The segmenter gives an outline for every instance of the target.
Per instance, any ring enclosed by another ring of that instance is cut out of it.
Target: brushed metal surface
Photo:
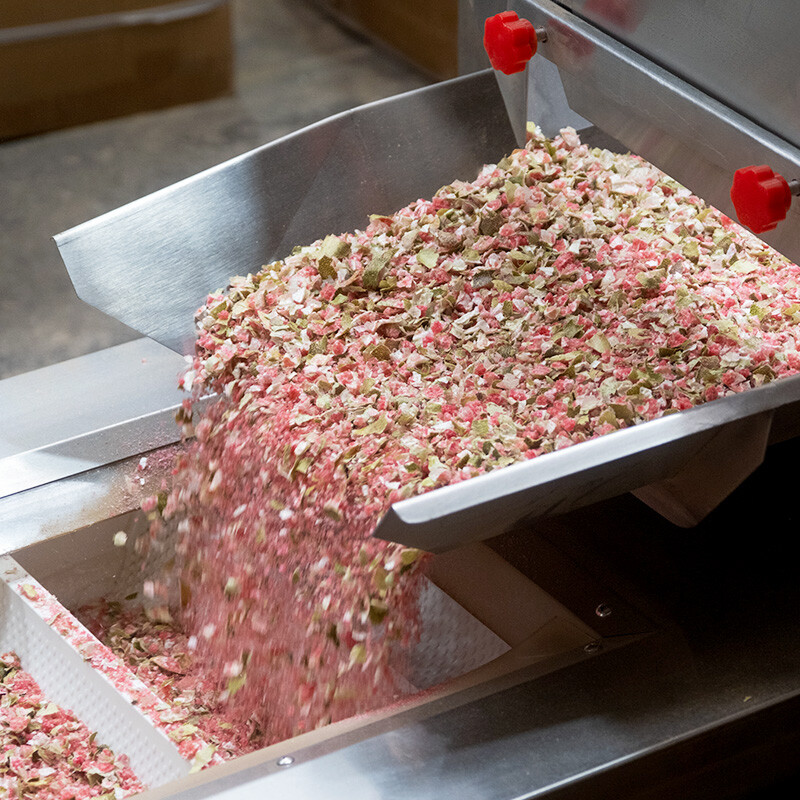
[[[191,353],[194,339],[193,315],[209,292],[226,285],[232,275],[253,272],[269,261],[289,254],[294,246],[310,243],[326,234],[365,227],[370,213],[389,213],[418,198],[429,196],[444,184],[476,174],[481,164],[498,160],[516,145],[493,74],[486,71],[427,87],[336,115],[56,236],[56,242],[80,298],[178,352]]]
[[[502,95],[504,104],[514,133],[517,146],[524,148],[527,136],[528,110],[528,69],[519,73],[510,75],[506,75],[499,71],[495,71],[495,76]]]
[[[800,149],[624,45],[550,0],[511,0],[510,7],[547,31],[548,39],[538,47],[540,54],[557,65],[570,107],[632,151],[643,156],[710,203],[735,219],[730,193],[734,170],[750,164],[766,163],[788,178],[800,174]],[[791,259],[800,261],[800,203],[794,202],[785,221],[762,238]]]
[[[264,798],[358,798],[362,800],[511,800],[515,798],[710,797],[715,793],[669,792],[670,782],[679,776],[688,782],[717,757],[734,754],[745,745],[725,739],[715,747],[691,746],[733,723],[747,726],[749,744],[797,722],[797,689],[777,694],[790,681],[758,682],[765,693],[748,705],[700,682],[677,665],[675,638],[656,636],[629,643],[547,674],[530,673],[526,682],[514,687],[491,686],[495,693],[453,708],[440,709],[433,703],[422,706],[416,714],[393,721],[396,727],[362,731],[373,735],[360,741],[341,737],[316,748],[273,750],[276,759],[236,770],[213,769],[193,779],[147,794],[142,800],[201,800],[260,800]],[[788,703],[792,712],[765,726],[758,714]],[[641,764],[636,780],[615,785],[615,772]],[[676,756],[668,751],[677,744],[684,745]]]
[[[800,146],[800,17],[796,0],[771,0],[765,3],[754,0],[673,0],[658,2],[650,0],[560,0],[560,4],[591,21],[628,45],[796,146]]]
[[[465,74],[489,68],[490,63],[482,43],[484,32],[484,25],[486,18],[506,10],[507,4],[506,0],[458,0],[458,64],[460,73]]]
[[[141,339],[0,381],[0,498],[169,444],[180,439],[180,429],[173,418],[185,395],[178,388],[178,376],[184,365],[182,357],[150,340]]]
[[[149,466],[143,474],[137,470],[140,459],[139,454],[28,489],[0,499],[0,553],[6,553],[41,542],[47,541],[64,533],[108,520],[139,509],[143,500],[161,490],[163,482],[170,480],[173,461],[179,445],[172,445],[149,454]]]

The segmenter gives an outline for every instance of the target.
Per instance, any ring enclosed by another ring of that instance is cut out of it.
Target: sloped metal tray
[[[271,258],[284,257],[294,243],[359,226],[369,211],[395,208],[458,177],[470,176],[481,163],[495,161],[514,146],[503,103],[491,72],[485,71],[345,112],[62,234],[56,239],[80,296],[173,348],[187,352],[192,346],[192,313],[208,291],[225,284],[229,275],[254,270]],[[559,513],[631,490],[671,520],[684,526],[698,522],[761,462],[768,441],[795,435],[800,378],[793,378],[615,433],[395,504],[378,526],[375,535],[435,552],[497,535],[524,518]]]

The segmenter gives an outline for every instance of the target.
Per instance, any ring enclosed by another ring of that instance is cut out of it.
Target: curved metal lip
[[[393,504],[374,531],[376,537],[435,552],[498,535],[528,515],[544,516],[601,499],[604,485],[609,487],[606,498],[643,486],[634,459],[646,459],[657,466],[658,454],[676,446],[687,460],[721,426],[800,401],[800,375],[795,375],[650,421],[614,432],[447,486]],[[675,472],[666,462],[657,479],[669,478]],[[621,479],[628,485],[620,490],[617,482]],[[569,494],[569,504],[565,507],[564,494]],[[699,436],[704,437],[702,442],[692,442]]]

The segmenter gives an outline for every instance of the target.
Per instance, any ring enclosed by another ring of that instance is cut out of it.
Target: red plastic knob
[[[735,172],[731,192],[731,196],[739,221],[755,233],[761,233],[774,229],[777,223],[785,218],[791,203],[792,195],[788,182],[766,165],[742,167]]]
[[[488,18],[485,23],[484,46],[494,69],[508,75],[522,71],[536,52],[538,43],[535,29],[532,23],[525,19],[520,19],[515,11],[505,11]]]

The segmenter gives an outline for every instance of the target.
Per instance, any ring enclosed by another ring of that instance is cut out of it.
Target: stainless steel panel
[[[499,71],[495,71],[495,76],[502,95],[507,114],[514,132],[517,146],[521,148],[525,146],[527,138],[528,110],[528,70],[516,74],[506,75]]]
[[[783,725],[797,724],[797,693],[757,700],[743,708],[739,694],[734,700],[721,689],[706,686],[702,691],[675,666],[674,640],[653,637],[547,675],[530,675],[530,681],[453,709],[421,708],[423,719],[409,716],[401,727],[376,731],[364,741],[334,740],[324,747],[284,752],[275,749],[275,760],[230,774],[213,770],[170,791],[158,791],[147,797],[180,800],[254,800],[264,798],[358,798],[362,800],[509,800],[538,797],[710,797],[690,790],[700,769],[747,746],[727,739],[713,747],[692,749],[693,738],[705,739],[713,731],[737,723],[747,728],[747,745],[766,739],[774,742]],[[791,711],[771,723],[759,725],[769,711],[777,708],[788,701]],[[615,787],[614,770],[627,774],[630,766],[638,776]],[[674,793],[674,781],[686,781],[686,792]],[[757,719],[747,727],[748,712]],[[637,762],[651,768],[635,770]]]
[[[429,196],[444,184],[473,175],[486,161],[496,161],[515,146],[494,76],[487,71],[363,106],[322,121],[55,237],[80,298],[179,352],[192,352],[194,338],[193,315],[209,292],[226,285],[231,275],[257,271],[260,266],[324,235],[366,226],[369,213],[391,212],[420,197]]]
[[[560,4],[593,22],[633,48],[796,146],[800,146],[800,17],[796,0],[771,0],[767,2],[752,0],[660,0],[559,0]]]
[[[138,471],[139,455],[45,484],[0,499],[0,554],[8,552],[139,509],[143,500],[161,490],[162,482],[170,479],[172,462],[180,445],[174,445],[148,454],[148,469],[144,472]]]
[[[506,0],[459,0],[458,9],[458,64],[460,73],[464,74],[489,68],[490,64],[482,43],[485,19],[506,9],[507,4]]]
[[[736,218],[729,194],[735,169],[752,164],[767,163],[786,177],[800,176],[800,150],[625,46],[549,0],[513,0],[509,5],[521,15],[547,30],[548,36],[531,64],[541,56],[557,64],[570,107],[634,152],[643,156],[722,211]],[[795,261],[800,260],[800,203],[794,203],[785,221],[762,238]]]
[[[178,388],[178,377],[185,364],[180,356],[150,340],[141,339],[0,381],[0,498],[175,442],[180,438],[180,429],[174,421],[175,412],[185,396]]]

